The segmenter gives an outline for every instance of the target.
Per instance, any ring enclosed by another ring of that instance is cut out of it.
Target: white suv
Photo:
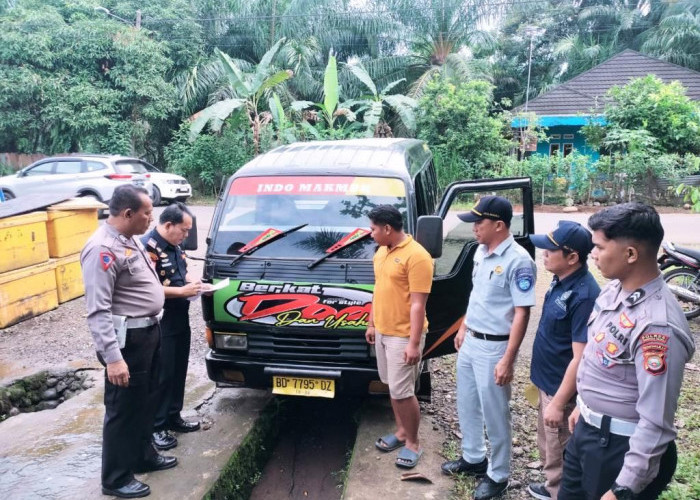
[[[192,188],[188,181],[183,177],[175,174],[163,172],[156,167],[148,163],[141,160],[141,162],[149,173],[151,181],[153,185],[153,192],[152,197],[154,206],[158,206],[161,202],[180,201],[185,201],[192,196]]]
[[[40,195],[47,192],[64,192],[69,196],[92,197],[107,204],[111,199],[114,189],[120,185],[128,183],[144,187],[152,195],[153,187],[144,163],[140,159],[111,155],[77,155],[45,158],[34,163],[12,175],[0,177],[0,187],[6,199]]]

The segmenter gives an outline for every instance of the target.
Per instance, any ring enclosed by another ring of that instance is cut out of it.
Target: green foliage
[[[245,163],[254,157],[254,148],[252,132],[248,127],[241,128],[225,127],[221,134],[201,134],[193,141],[188,140],[189,126],[184,122],[165,150],[165,156],[170,170],[184,176],[190,181],[197,192],[204,194],[218,194],[222,181],[232,174]],[[269,140],[266,134],[262,134],[266,145]]]
[[[695,186],[691,186],[681,183],[676,189],[676,194],[680,196],[682,195],[685,202],[690,204],[693,211],[700,212],[700,187]]]
[[[362,63],[347,64],[347,66],[355,77],[370,91],[370,95],[361,100],[351,101],[359,106],[358,113],[362,113],[362,121],[365,128],[365,135],[369,137],[374,136],[376,127],[385,114],[384,110],[385,106],[396,114],[405,129],[411,135],[416,129],[415,111],[417,107],[416,99],[400,94],[387,94],[406,79],[402,79],[391,82],[380,92]]]
[[[423,96],[419,102],[417,117],[417,137],[428,142],[441,159],[442,172],[438,172],[440,179],[446,179],[445,167],[449,164],[450,176],[455,175],[452,179],[459,178],[475,178],[493,175],[499,164],[503,162],[511,143],[503,136],[508,127],[505,117],[489,113],[493,106],[491,85],[482,81],[472,81],[455,84],[451,83],[445,78],[439,76],[432,79],[427,85]]]
[[[683,154],[687,153],[700,154],[700,105],[687,97],[683,87],[678,81],[666,85],[658,78],[652,75],[633,80],[623,87],[614,86],[608,93],[615,101],[606,106],[605,115],[608,122],[606,138],[603,143],[611,141],[611,135],[617,134],[613,147],[617,150],[633,149],[628,146],[643,150],[658,149],[663,152]]]
[[[147,32],[95,17],[93,6],[81,3],[68,5],[58,2],[48,5],[25,1],[0,16],[0,150],[26,153],[103,152],[128,154],[148,149],[155,131],[178,111],[174,89],[165,79],[172,62],[164,55],[166,49],[163,43],[149,39]]]

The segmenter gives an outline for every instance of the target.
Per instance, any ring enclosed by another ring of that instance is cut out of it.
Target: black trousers
[[[185,383],[189,360],[191,337],[191,331],[189,323],[189,303],[186,299],[183,304],[181,300],[174,306],[166,307],[161,323],[160,369],[159,382],[159,394],[154,425],[155,431],[167,429],[169,421],[179,416],[184,404]]]
[[[563,475],[558,496],[558,500],[569,500],[598,499],[611,488],[622,467],[625,455],[629,449],[629,437],[609,433],[609,417],[605,417],[600,429],[590,425],[581,417],[578,421],[574,432],[567,445],[564,456]],[[636,498],[640,500],[653,500],[657,498],[672,479],[677,463],[676,441],[672,441],[661,458],[659,471],[656,477]]]
[[[147,328],[127,330],[125,347],[120,351],[129,368],[130,378],[128,387],[120,387],[110,383],[105,372],[105,391],[104,395],[105,413],[103,428],[102,472],[102,485],[107,488],[114,489],[122,487],[133,479],[133,470],[143,462],[151,460],[157,455],[151,443],[151,437],[157,392],[158,364],[158,353],[160,330],[157,324]]]

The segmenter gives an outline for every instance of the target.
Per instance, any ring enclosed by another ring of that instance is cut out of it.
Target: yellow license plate
[[[289,395],[294,396],[319,397],[334,398],[335,390],[335,381],[331,379],[323,379],[281,376],[273,376],[273,386],[272,390],[273,394]]]

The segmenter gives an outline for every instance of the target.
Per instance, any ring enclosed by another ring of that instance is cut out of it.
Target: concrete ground
[[[1,423],[0,447],[0,497],[10,499],[83,499],[103,498],[100,486],[101,450],[101,433],[104,408],[102,401],[104,386],[102,371],[97,371],[96,385],[50,411],[20,414]],[[150,485],[152,492],[149,498],[160,499],[201,499],[219,477],[219,473],[245,437],[270,397],[266,392],[241,389],[214,390],[212,382],[188,380],[185,418],[195,416],[194,408],[198,406],[197,417],[204,422],[204,429],[194,433],[178,435],[178,447],[163,454],[179,457],[179,466],[168,471],[138,475],[139,479]]]
[[[392,411],[388,399],[373,399],[365,402],[357,432],[357,436],[349,469],[343,500],[357,500],[378,499],[387,500],[413,498],[436,499],[447,499],[454,484],[451,479],[441,473],[440,466],[445,460],[441,454],[445,437],[442,431],[431,425],[429,419],[423,416],[418,434],[424,452],[417,466],[409,471],[422,474],[428,481],[401,481],[401,475],[409,470],[398,468],[395,463],[398,450],[389,453],[377,450],[374,444],[378,437],[393,431],[395,427]]]

